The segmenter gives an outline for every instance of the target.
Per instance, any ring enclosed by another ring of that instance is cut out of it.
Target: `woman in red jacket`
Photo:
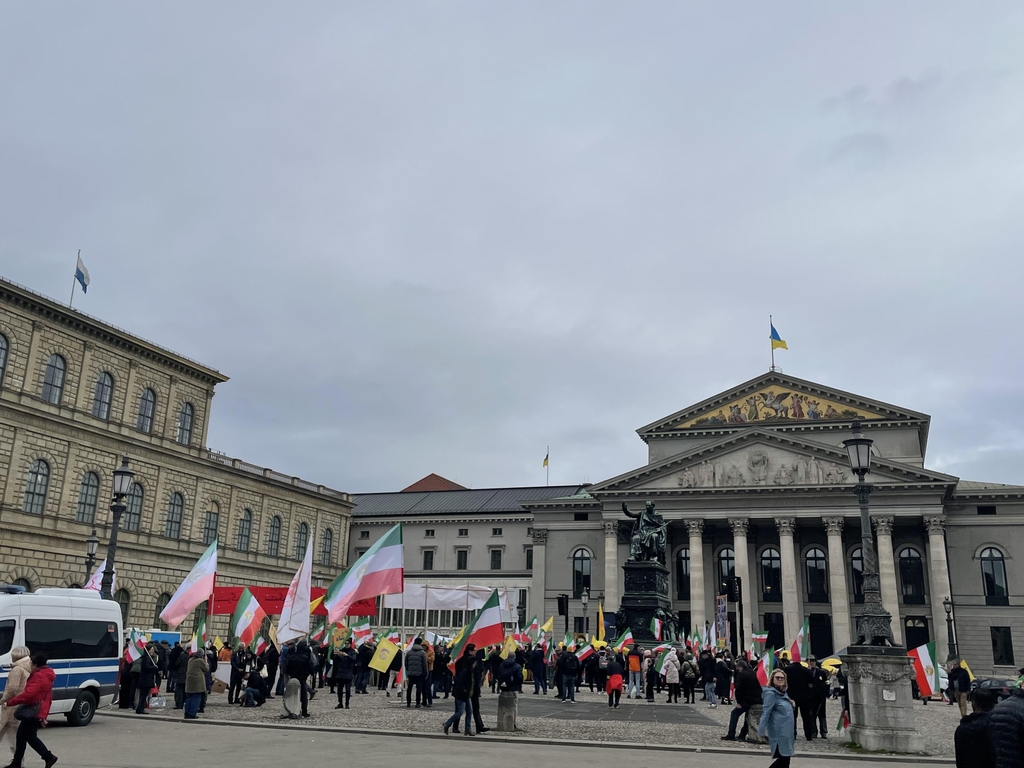
[[[55,677],[53,669],[47,666],[48,659],[45,653],[38,651],[31,654],[31,672],[23,692],[8,701],[5,706],[14,708],[16,718],[20,721],[16,737],[16,746],[13,761],[7,768],[21,768],[27,744],[31,746],[44,760],[45,768],[51,768],[57,761],[57,757],[50,752],[37,736],[39,728],[45,726],[52,702],[52,688]],[[18,717],[18,710],[23,706],[27,717]]]

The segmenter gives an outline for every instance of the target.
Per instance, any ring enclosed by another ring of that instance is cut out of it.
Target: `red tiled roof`
[[[434,473],[432,473],[402,490],[402,492],[430,492],[460,490],[468,490],[467,488]]]

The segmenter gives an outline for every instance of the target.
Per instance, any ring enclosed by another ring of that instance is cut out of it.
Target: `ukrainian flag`
[[[789,350],[786,341],[782,339],[772,323],[770,321],[771,331],[770,339],[771,341],[772,350],[780,348]]]
[[[548,452],[544,458],[542,465],[545,468],[549,466],[549,450]]]

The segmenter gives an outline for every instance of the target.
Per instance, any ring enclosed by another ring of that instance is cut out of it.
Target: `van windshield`
[[[11,651],[13,645],[16,623],[14,619],[0,621],[0,655],[6,654]]]

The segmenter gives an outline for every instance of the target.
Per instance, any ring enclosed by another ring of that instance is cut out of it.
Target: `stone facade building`
[[[778,373],[768,373],[637,430],[649,449],[648,464],[563,497],[523,501],[532,516],[533,564],[530,613],[554,615],[557,595],[568,594],[575,624],[584,624],[580,595],[585,589],[612,611],[619,606],[632,521],[621,511],[624,503],[635,513],[651,500],[667,521],[672,608],[683,627],[701,627],[714,618],[716,601],[733,575],[742,579],[742,611],[727,601],[727,611],[735,648],[740,627],[747,646],[753,631],[768,631],[770,647],[788,647],[806,619],[809,623],[812,652],[823,657],[851,643],[854,616],[862,599],[859,510],[844,442],[857,420],[874,441],[870,504],[877,543],[883,603],[893,617],[894,636],[910,648],[934,639],[940,661],[948,656],[945,598],[951,598],[960,652],[977,672],[1010,673],[1024,662],[1024,569],[1014,558],[1024,550],[1024,487],[964,481],[925,467],[930,416]]]
[[[82,585],[86,578],[86,539],[94,529],[101,540],[97,560],[105,557],[113,472],[126,455],[136,476],[118,536],[116,596],[130,626],[160,627],[157,615],[202,552],[215,537],[219,540],[219,584],[288,585],[311,536],[315,537],[316,577],[328,583],[345,564],[349,518],[354,504],[347,494],[210,451],[206,446],[214,387],[228,379],[217,371],[0,278],[0,579],[29,587]],[[211,622],[212,631],[225,632],[226,617]],[[191,633],[193,621],[186,621],[179,629]]]

